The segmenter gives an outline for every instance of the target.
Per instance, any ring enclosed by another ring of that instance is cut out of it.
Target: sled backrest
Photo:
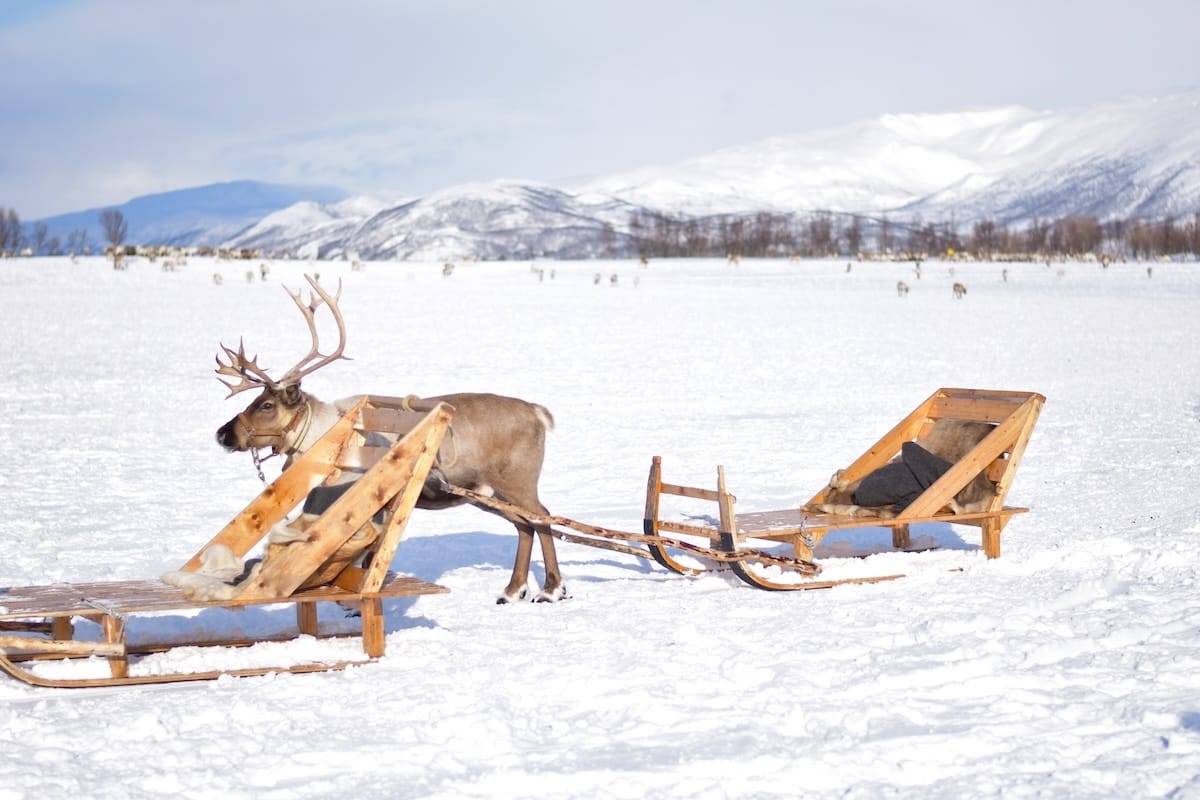
[[[842,479],[847,482],[858,480],[891,461],[908,441],[920,441],[938,420],[957,420],[991,423],[995,428],[902,512],[904,516],[926,516],[936,513],[982,471],[997,486],[986,510],[993,511],[1002,508],[1016,470],[1045,399],[1039,393],[995,390],[940,388],[918,406],[842,472]],[[809,501],[809,505],[823,503],[829,488],[825,487]]]

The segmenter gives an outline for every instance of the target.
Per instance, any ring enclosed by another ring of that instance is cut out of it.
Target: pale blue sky
[[[724,147],[892,114],[1016,104],[1041,110],[1168,93],[1200,85],[1196,32],[1200,30],[1200,0],[993,1],[781,0],[606,0],[602,3],[541,0],[522,2],[363,0],[0,0],[0,207],[14,207],[24,220],[125,201],[138,195],[233,179],[336,185],[351,191],[414,195],[468,181],[515,177],[567,186],[583,179],[700,155]]]

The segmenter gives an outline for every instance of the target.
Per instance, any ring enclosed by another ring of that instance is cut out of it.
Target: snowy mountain
[[[987,218],[1007,224],[1077,213],[1124,218],[1189,214],[1200,209],[1200,93],[1200,89],[1166,98],[1059,111],[1038,112],[1018,107],[939,114],[893,114],[849,126],[725,149],[700,158],[598,180],[583,188],[619,196],[631,203],[701,214],[722,211],[830,211],[863,214],[922,215],[927,219],[953,217],[962,223]]]
[[[303,200],[332,204],[347,197],[347,193],[337,188],[281,185],[254,181],[233,181],[138,197],[120,205],[103,207],[121,211],[128,223],[127,242],[139,244],[194,245],[217,245],[259,222],[267,215]],[[93,249],[102,248],[106,241],[99,219],[102,207],[41,219],[47,226],[49,236],[56,236],[64,243],[73,231],[84,230]]]
[[[360,196],[329,204],[310,201],[303,201],[267,215],[256,223],[223,242],[229,246],[289,252],[301,257],[318,257],[330,252],[341,254],[345,252],[343,244],[362,224],[364,220],[389,207],[389,202],[377,198]]]
[[[122,207],[131,223],[129,241],[187,244],[207,242],[325,257],[352,255],[370,259],[569,258],[636,253],[631,222],[634,215],[698,218],[762,213],[804,215],[819,211],[905,221],[954,222],[961,228],[983,219],[1014,227],[1076,213],[1108,219],[1184,217],[1200,211],[1200,89],[1168,97],[1054,111],[1009,107],[936,114],[890,114],[844,127],[764,140],[673,164],[650,167],[565,189],[535,183],[506,181],[460,185],[418,198],[389,203],[369,198],[346,199],[341,192],[259,184],[231,184],[141,198]],[[74,215],[94,226],[98,209]]]

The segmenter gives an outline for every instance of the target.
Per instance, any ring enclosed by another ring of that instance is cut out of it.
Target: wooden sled
[[[447,430],[453,410],[444,403],[413,411],[402,398],[364,397],[308,451],[301,456],[181,568],[190,573],[200,568],[202,552],[214,544],[226,545],[239,557],[245,556],[319,484],[332,481],[344,472],[362,473],[360,478],[307,529],[307,537],[264,561],[259,575],[231,601],[203,602],[188,599],[180,590],[158,580],[0,588],[0,670],[35,686],[84,687],[204,680],[226,675],[239,676],[336,670],[382,657],[385,647],[383,599],[447,592],[442,586],[388,572],[388,567]],[[296,604],[297,630],[284,641],[300,635],[318,636],[317,609],[318,602],[352,602],[359,605],[364,659],[251,669],[162,674],[137,674],[130,669],[132,656],[190,646],[244,646],[277,639],[172,640],[169,644],[129,643],[126,635],[127,623],[135,614],[284,603]],[[331,562],[331,556],[382,508],[390,512],[382,534],[372,544],[365,567],[347,565],[323,585],[300,589]],[[95,656],[108,659],[110,677],[61,679],[43,677],[22,666],[22,662]],[[103,641],[74,639],[74,616],[99,623]],[[394,433],[400,440],[390,447],[364,447],[367,432]]]
[[[806,579],[820,574],[820,567],[813,559],[813,548],[832,530],[890,527],[894,549],[910,548],[910,525],[922,523],[944,523],[981,527],[982,549],[988,559],[1000,556],[1001,533],[1013,515],[1029,510],[1004,504],[1045,398],[1038,393],[944,388],[937,390],[841,473],[847,481],[860,479],[894,459],[904,442],[917,441],[940,418],[994,423],[994,430],[892,519],[839,515],[816,511],[811,507],[824,502],[828,487],[821,488],[802,508],[735,514],[736,497],[726,490],[724,467],[718,467],[717,490],[664,483],[660,456],[653,458],[648,481],[643,530],[651,538],[671,533],[707,539],[712,546],[732,554],[756,550],[745,547],[749,540],[791,543],[794,557],[790,572]],[[749,585],[768,590],[798,590],[827,587],[843,583],[875,582],[904,577],[897,575],[829,581],[811,580],[775,581],[750,568],[745,558],[728,561],[733,572]],[[660,518],[660,496],[671,495],[717,503],[717,524],[684,523]],[[950,501],[981,472],[995,483],[995,491],[981,511],[956,514],[949,509]],[[652,541],[648,546],[657,563],[680,574],[700,574],[706,568],[682,562],[672,550]]]

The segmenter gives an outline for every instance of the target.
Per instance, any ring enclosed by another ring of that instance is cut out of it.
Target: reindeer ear
[[[282,395],[282,400],[285,404],[290,406],[299,404],[302,399],[302,395],[299,384],[285,386]]]

